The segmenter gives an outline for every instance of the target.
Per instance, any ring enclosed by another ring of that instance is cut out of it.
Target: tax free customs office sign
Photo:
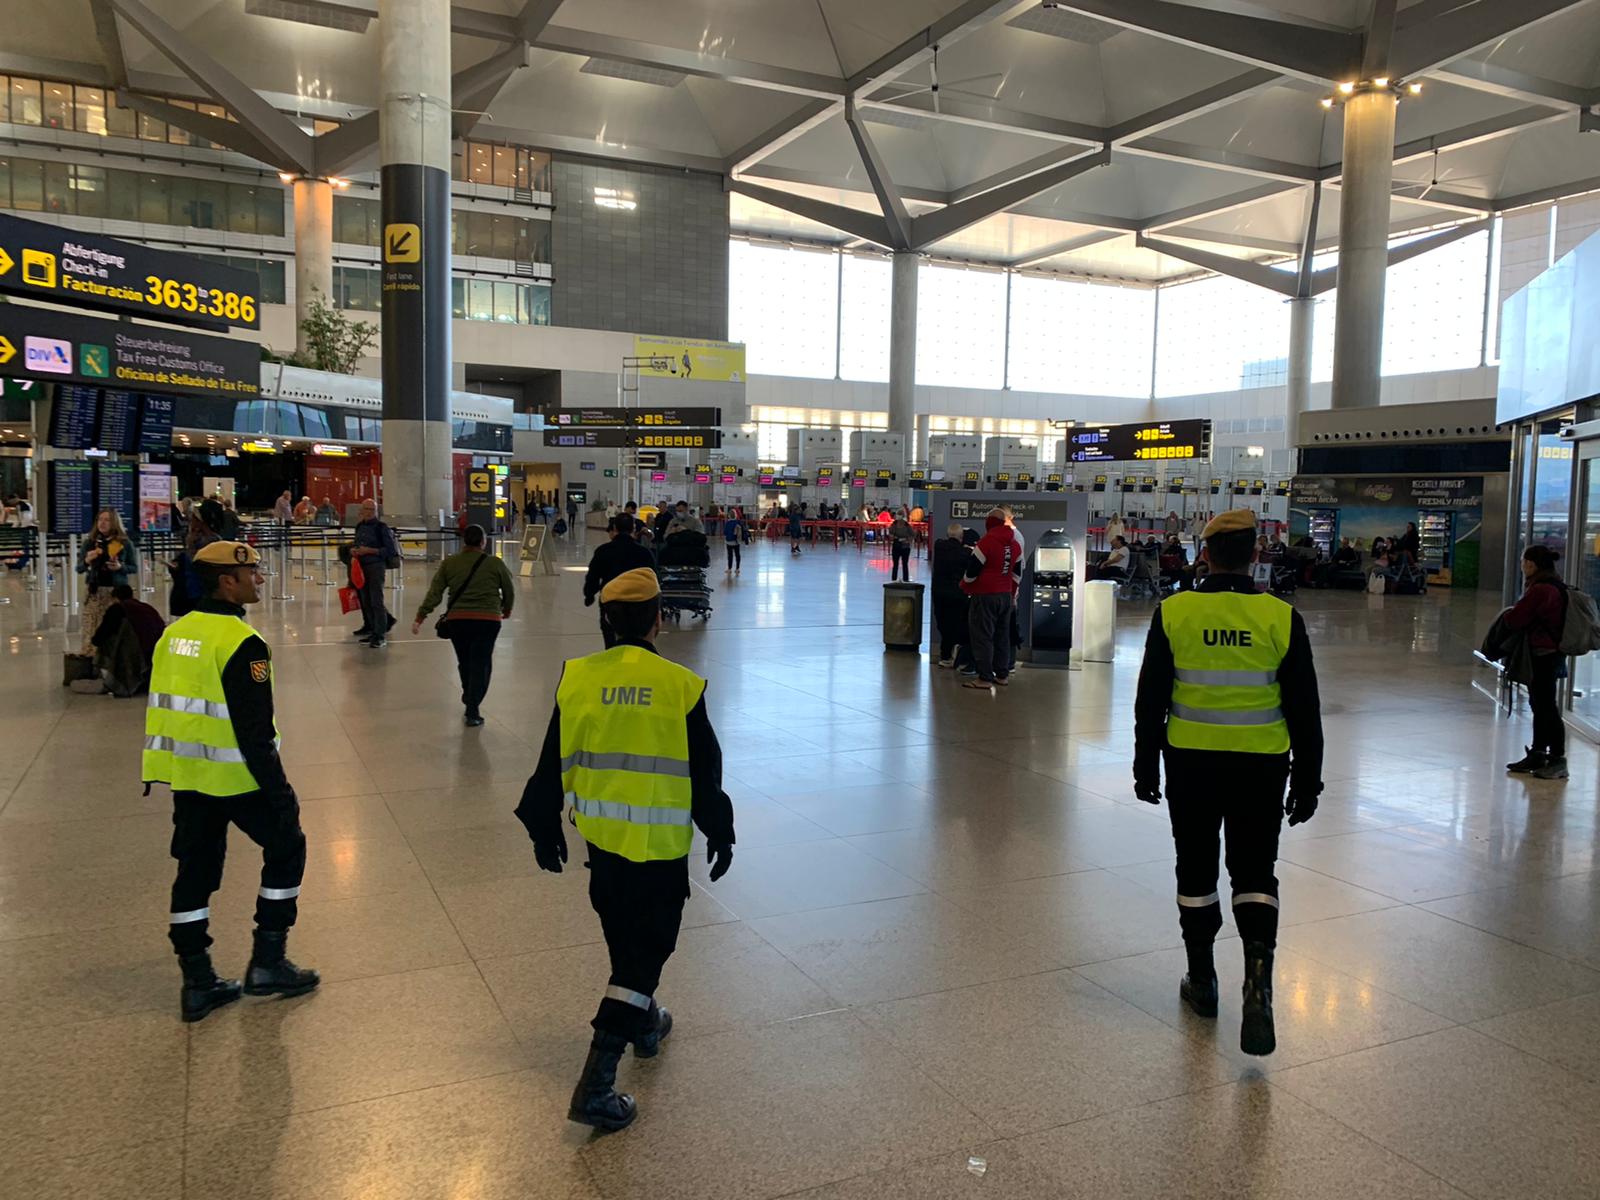
[[[132,390],[219,397],[254,397],[260,392],[260,348],[256,343],[143,324],[83,316],[59,310],[13,304],[0,305],[0,375],[48,382],[116,386]]]

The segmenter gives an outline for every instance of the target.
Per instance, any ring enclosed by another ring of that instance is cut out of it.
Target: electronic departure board
[[[1210,456],[1211,423],[1207,418],[1165,422],[1150,422],[1069,429],[1068,443],[1070,460],[1074,462],[1142,461],[1204,459]]]
[[[657,433],[625,428],[584,428],[563,427],[544,430],[544,446],[562,448],[719,449],[722,444],[722,434],[719,428],[692,432]]]
[[[95,464],[94,511],[109,509],[117,513],[126,529],[138,528],[137,464],[100,461]]]
[[[103,389],[101,393],[96,435],[94,444],[97,448],[116,453],[132,453],[136,450],[138,438],[138,398],[134,393],[113,389]]]
[[[62,385],[57,387],[51,412],[48,440],[50,446],[62,449],[87,449],[95,447],[99,421],[100,389],[75,385]]]
[[[597,428],[708,428],[721,425],[721,410],[714,407],[687,407],[683,408],[600,408],[558,409],[553,424],[563,427],[571,426]]]
[[[95,520],[94,465],[90,462],[62,460],[49,463],[49,498],[48,531],[52,534],[80,534],[88,532]]]
[[[165,453],[171,449],[173,428],[174,400],[169,396],[147,394],[140,398],[138,432],[136,450],[140,453]],[[323,447],[323,453],[329,452],[330,447]]]

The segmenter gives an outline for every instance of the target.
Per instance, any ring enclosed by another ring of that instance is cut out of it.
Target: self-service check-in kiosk
[[[935,540],[944,537],[952,521],[983,533],[988,512],[1005,504],[1014,512],[1014,524],[1024,543],[1024,571],[1018,595],[1018,626],[1023,640],[1018,659],[1034,666],[1064,667],[1082,661],[1083,615],[1081,600],[1090,496],[1084,492],[1020,493],[1013,491],[929,491],[930,535]]]

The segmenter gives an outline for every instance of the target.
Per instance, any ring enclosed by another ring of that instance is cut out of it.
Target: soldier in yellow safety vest
[[[614,577],[600,592],[602,616],[617,640],[610,649],[566,662],[540,758],[516,811],[532,839],[539,868],[560,874],[568,853],[561,818],[566,807],[588,846],[589,892],[610,953],[611,975],[593,1021],[594,1037],[567,1115],[572,1121],[605,1130],[624,1129],[637,1115],[633,1097],[615,1091],[616,1070],[630,1042],[637,1058],[653,1057],[672,1027],[672,1016],[654,997],[662,971],[674,950],[684,904],[690,892],[688,858],[696,825],[708,841],[709,881],[719,880],[731,866],[734,835],[732,804],[721,787],[721,752],[704,703],[705,681],[688,669],[660,657],[653,644],[660,627],[659,585],[653,569],[637,568]]]
[[[170,851],[179,864],[172,890],[169,937],[178,955],[183,978],[180,1007],[183,1021],[194,1022],[241,995],[300,995],[317,987],[319,974],[298,967],[285,956],[287,933],[295,922],[306,849],[297,800],[279,759],[274,715],[271,656],[265,643],[244,619],[244,606],[259,602],[262,581],[257,551],[247,544],[217,540],[194,554],[193,566],[202,581],[203,597],[193,610],[167,626],[154,651],[146,720],[142,779],[168,784],[174,800],[174,832]],[[212,968],[208,928],[210,895],[220,886],[230,822],[263,849],[253,953],[244,981],[219,979]]]
[[[1225,828],[1234,917],[1245,952],[1240,1045],[1245,1054],[1266,1055],[1275,1049],[1272,997],[1272,971],[1279,913],[1278,884],[1274,871],[1282,818],[1295,825],[1314,815],[1320,795],[1323,742],[1317,681],[1304,622],[1289,604],[1257,590],[1248,574],[1257,526],[1254,512],[1242,508],[1218,515],[1204,528],[1202,557],[1211,571],[1194,589],[1163,600],[1152,620],[1136,698],[1135,793],[1151,805],[1161,800],[1161,760],[1166,763],[1166,793],[1175,844],[1179,919],[1189,965],[1179,989],[1183,1001],[1199,1016],[1216,1018],[1219,999],[1212,944],[1223,923],[1218,890],[1220,835]]]

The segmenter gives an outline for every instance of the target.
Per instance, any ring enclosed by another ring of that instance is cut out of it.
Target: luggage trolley
[[[713,591],[706,582],[706,568],[697,566],[666,565],[658,567],[657,572],[661,587],[660,601],[662,616],[680,621],[685,610],[703,620],[707,619],[713,610],[710,600]]]

